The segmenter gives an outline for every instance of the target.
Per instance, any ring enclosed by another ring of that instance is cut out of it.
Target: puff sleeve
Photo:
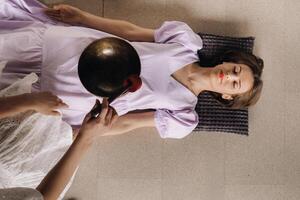
[[[185,23],[177,21],[167,21],[163,23],[161,27],[155,30],[154,34],[154,38],[156,43],[167,43],[165,44],[172,43],[178,43],[182,45],[187,47],[192,50],[195,51],[202,48],[203,45],[201,37],[197,34]]]
[[[157,109],[154,116],[155,122],[156,127],[159,133],[161,138],[174,138],[179,139],[184,137],[191,133],[198,123],[198,114],[193,110],[188,109],[188,110],[173,111],[165,109]]]

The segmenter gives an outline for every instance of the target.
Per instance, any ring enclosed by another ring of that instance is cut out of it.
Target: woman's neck
[[[194,92],[197,96],[202,92],[205,91],[211,91],[211,77],[210,79],[212,68],[202,67],[197,63],[193,63],[190,67],[189,72],[187,75],[187,78],[189,81],[191,89],[192,87]]]
[[[187,65],[186,67],[182,68],[171,75],[176,79],[176,80],[182,84],[197,96],[203,91],[211,89],[210,88],[210,75],[211,69],[202,67],[197,63],[192,63],[194,64]]]

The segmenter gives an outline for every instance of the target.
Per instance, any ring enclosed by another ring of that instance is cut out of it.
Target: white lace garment
[[[26,187],[35,188],[66,151],[72,142],[72,129],[68,124],[62,121],[61,117],[48,116],[33,112],[27,112],[25,113],[21,113],[15,116],[2,119],[0,119],[0,188],[21,187]],[[15,82],[15,83],[0,91],[0,97],[17,95],[31,92],[31,85],[39,79],[36,74],[33,73],[28,75],[24,78]],[[1,73],[6,63],[4,62],[0,62],[0,79],[1,77]]]

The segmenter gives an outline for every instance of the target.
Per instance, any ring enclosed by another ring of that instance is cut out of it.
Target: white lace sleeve
[[[0,121],[0,188],[17,187],[26,187],[35,188],[50,170],[63,155],[67,150],[72,142],[72,129],[68,124],[62,121],[61,117],[48,116],[37,113],[29,112],[21,113],[16,116],[2,119]],[[8,87],[0,91],[0,97],[15,95],[31,92],[31,85],[39,79],[36,74],[32,73]],[[3,62],[0,66],[0,74],[4,66]]]

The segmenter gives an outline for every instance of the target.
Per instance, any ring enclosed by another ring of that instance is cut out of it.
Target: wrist
[[[85,132],[80,130],[78,133],[77,138],[76,136],[76,141],[77,139],[79,143],[87,147],[92,146],[94,142],[94,139],[90,137],[87,136],[87,132],[86,134]]]
[[[80,18],[80,19],[79,23],[83,25],[88,25],[89,18],[90,16],[88,15],[90,14],[84,11],[81,11]]]

